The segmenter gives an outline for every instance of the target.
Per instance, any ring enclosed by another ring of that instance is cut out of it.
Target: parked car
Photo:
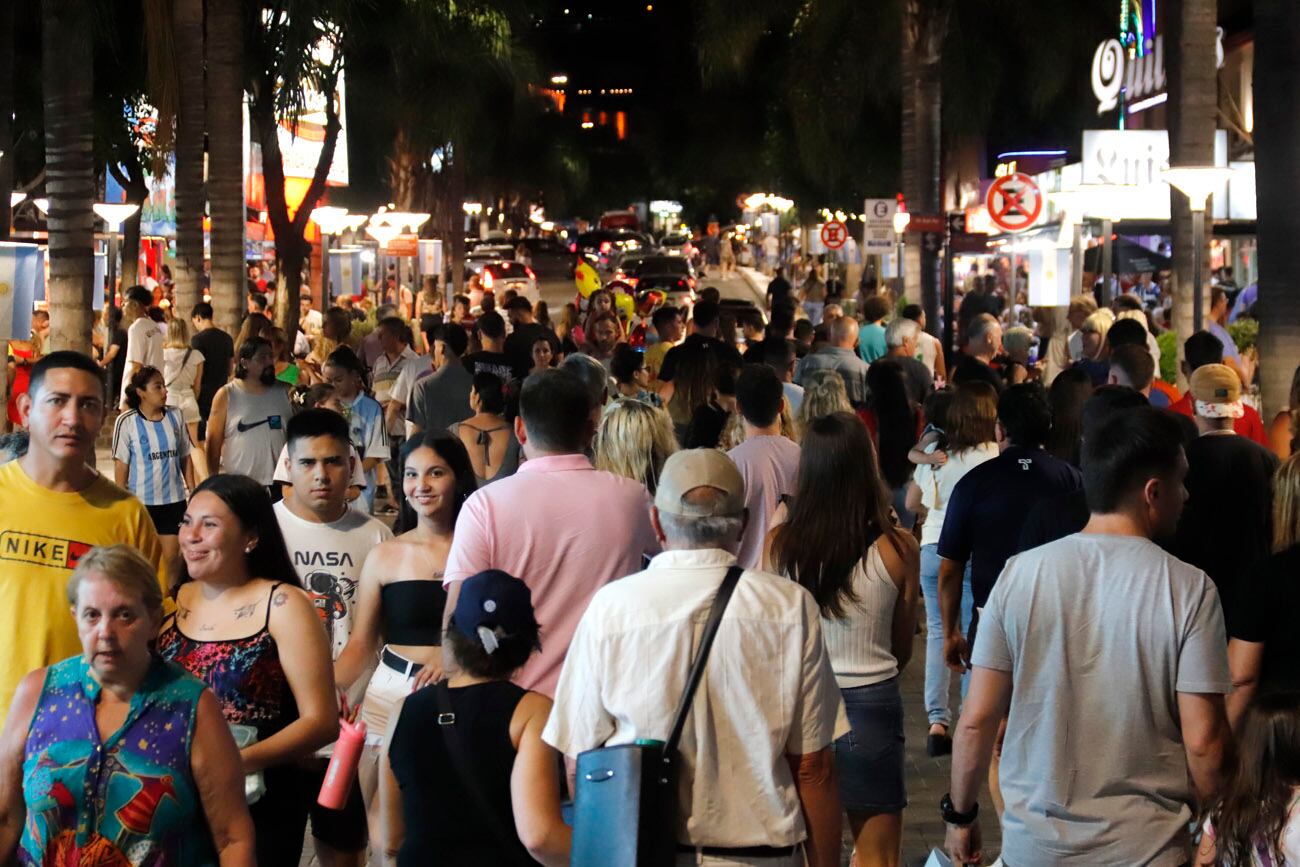
[[[578,256],[562,243],[549,238],[532,237],[522,239],[521,242],[528,251],[531,261],[531,266],[539,279],[572,279]]]

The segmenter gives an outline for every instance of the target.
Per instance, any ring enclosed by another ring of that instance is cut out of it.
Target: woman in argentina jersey
[[[127,384],[124,397],[129,408],[116,419],[112,442],[116,482],[126,488],[144,504],[154,522],[166,558],[171,559],[178,551],[177,532],[186,507],[187,489],[192,489],[195,482],[190,443],[181,409],[166,406],[167,390],[162,372],[152,366],[143,366],[134,373]]]

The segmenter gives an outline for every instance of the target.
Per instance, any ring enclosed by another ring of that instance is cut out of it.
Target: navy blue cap
[[[533,634],[537,628],[529,587],[521,580],[501,570],[485,570],[462,581],[451,623],[462,635],[480,640],[490,654],[496,649],[497,640],[523,634]]]

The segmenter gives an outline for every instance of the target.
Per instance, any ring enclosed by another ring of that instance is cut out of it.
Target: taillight
[[[696,282],[695,278],[688,278],[687,283],[692,289],[696,286]]]
[[[603,254],[607,254],[611,249],[611,244],[608,240],[601,243],[599,250]]]
[[[635,277],[624,277],[623,279],[630,287],[635,288],[639,281],[639,278]]]
[[[576,242],[572,242],[569,247],[571,253],[577,253],[578,249],[578,246]]]
[[[527,276],[531,279],[536,279],[536,274],[531,268],[526,266],[525,269]]]
[[[493,276],[490,270],[484,269],[483,273],[482,284],[486,290],[490,290],[493,288],[494,280]]]

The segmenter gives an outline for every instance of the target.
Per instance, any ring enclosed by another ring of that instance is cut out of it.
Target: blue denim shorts
[[[843,808],[848,811],[878,813],[900,812],[907,804],[904,781],[904,721],[901,695],[896,677],[880,683],[841,690],[851,731],[832,744]]]

